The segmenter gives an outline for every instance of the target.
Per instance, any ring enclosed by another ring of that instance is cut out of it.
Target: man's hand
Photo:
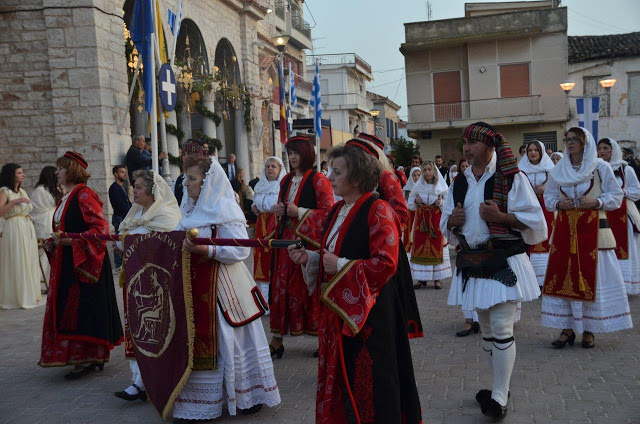
[[[337,256],[326,249],[324,249],[323,259],[323,263],[324,271],[329,274],[333,274],[337,273],[338,269],[337,268],[338,256]]]
[[[168,153],[166,152],[162,152],[158,155],[158,159],[161,160],[168,157]]]
[[[450,217],[449,216],[448,225],[449,229],[456,227],[463,226],[465,222],[465,214],[463,209],[461,203],[458,203],[456,207],[454,208]]]
[[[500,211],[498,205],[492,200],[487,200],[479,206],[479,212],[480,216],[485,222],[502,223],[504,219],[504,213]]]

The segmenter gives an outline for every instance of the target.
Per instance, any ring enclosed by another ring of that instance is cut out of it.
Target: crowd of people
[[[226,409],[232,414],[251,414],[281,403],[272,360],[284,358],[286,336],[317,335],[318,349],[308,355],[318,358],[316,421],[321,423],[354,422],[421,422],[421,409],[408,340],[424,336],[415,291],[429,286],[442,289],[442,280],[452,277],[447,304],[460,307],[466,320],[458,338],[481,332],[493,384],[475,394],[482,413],[498,420],[506,416],[516,352],[514,325],[520,314],[520,304],[542,297],[541,325],[562,331],[552,344],[557,349],[573,344],[579,332],[582,348],[595,348],[595,334],[632,328],[628,296],[640,293],[640,188],[633,158],[609,137],[596,141],[586,128],[574,127],[566,131],[564,152],[550,152],[536,139],[520,147],[519,161],[506,139],[486,122],[469,125],[462,134],[464,158],[446,168],[442,156],[425,161],[415,154],[405,168],[396,165],[379,138],[363,133],[329,151],[320,171],[315,171],[315,148],[307,136],[293,136],[285,145],[289,169],[279,157],[267,157],[259,177],[247,183],[233,155],[221,166],[215,150],[194,139],[181,145],[182,172],[171,188],[150,166],[143,138],[135,136],[125,164],[112,167],[114,179],[108,193],[113,212],[111,223],[116,234],[132,235],[198,229],[200,238],[248,239],[247,224],[251,222],[256,239],[300,240],[303,244],[278,249],[254,248],[252,272],[243,265],[251,250],[242,246],[198,245],[185,236],[182,248],[189,253],[194,279],[213,274],[233,285],[237,316],[231,319],[223,302],[206,302],[218,292],[208,286],[194,288],[195,330],[197,340],[217,340],[213,348],[197,347],[192,371],[173,404],[173,417],[185,419],[214,419]],[[81,154],[69,151],[43,170],[30,198],[22,187],[26,177],[19,164],[4,164],[0,176],[0,308],[31,308],[42,304],[42,284],[47,292],[39,366],[48,367],[74,366],[65,379],[76,379],[104,368],[114,347],[124,343],[132,374],[132,384],[114,395],[126,401],[147,400],[145,378],[136,361],[127,308],[121,324],[113,276],[122,266],[122,241],[115,243],[113,269],[105,240],[60,238],[60,232],[102,235],[110,233],[100,197],[89,186],[88,163]],[[269,314],[270,342],[258,316]],[[457,253],[452,267],[450,249]]]

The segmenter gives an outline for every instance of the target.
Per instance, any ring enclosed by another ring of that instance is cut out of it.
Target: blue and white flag
[[[295,75],[292,70],[292,65],[290,61],[289,63],[289,67],[290,87],[290,94],[289,92],[290,100],[290,104],[295,105],[293,106],[298,106],[297,97],[295,87]]]
[[[155,82],[155,75],[151,72],[152,66],[151,62],[154,58],[152,39],[151,33],[154,33],[153,22],[152,0],[136,0],[133,11],[129,28],[131,28],[131,38],[142,60],[143,68],[143,73],[142,84],[145,96],[145,110],[151,114],[152,106],[154,101],[153,96],[152,86]]]
[[[168,22],[172,34],[177,37],[179,35],[182,18],[182,1],[180,1],[179,7],[177,16],[171,9],[168,9]]]
[[[290,106],[287,106],[286,110],[287,130],[287,134],[291,135],[293,132],[293,119],[291,110]]]
[[[315,110],[314,120],[315,126],[315,132],[320,139],[322,136],[322,126],[321,122],[322,118],[322,108],[321,91],[319,79],[319,65],[320,64],[316,63],[316,69],[313,83],[312,94],[310,102],[311,106],[313,106]]]
[[[600,103],[600,97],[591,97],[577,98],[576,101],[578,120],[578,125],[590,131],[597,143],[598,140],[598,123]]]

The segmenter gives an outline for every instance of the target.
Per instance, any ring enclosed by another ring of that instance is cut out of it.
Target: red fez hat
[[[363,133],[359,133],[357,137],[358,138],[365,140],[372,143],[377,147],[382,150],[384,151],[384,149],[385,145],[383,141],[377,137],[369,134]]]
[[[74,151],[67,151],[64,155],[64,156],[73,160],[79,164],[85,169],[87,169],[88,165],[88,163],[84,157],[79,153]]]
[[[346,144],[348,146],[355,146],[362,149],[363,150],[367,153],[368,153],[377,159],[379,159],[379,155],[377,151],[370,144],[363,141],[357,138],[347,141]]]

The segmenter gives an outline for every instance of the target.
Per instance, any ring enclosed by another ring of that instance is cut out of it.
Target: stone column
[[[188,140],[188,139],[192,138],[191,119],[190,113],[187,110],[186,104],[178,118],[180,121],[180,126],[182,130],[185,134],[184,140]]]
[[[213,138],[217,138],[217,129],[214,121],[210,118],[203,116],[203,124],[202,122],[203,133],[207,136]],[[211,112],[215,112],[215,92],[208,92],[203,95],[203,99],[202,103],[205,108]]]
[[[249,154],[248,134],[247,134],[244,122],[244,110],[239,108],[240,109],[235,110],[235,127],[236,138],[235,142],[236,160],[240,167],[244,168],[245,172],[245,180],[249,180],[253,178],[253,174]]]

